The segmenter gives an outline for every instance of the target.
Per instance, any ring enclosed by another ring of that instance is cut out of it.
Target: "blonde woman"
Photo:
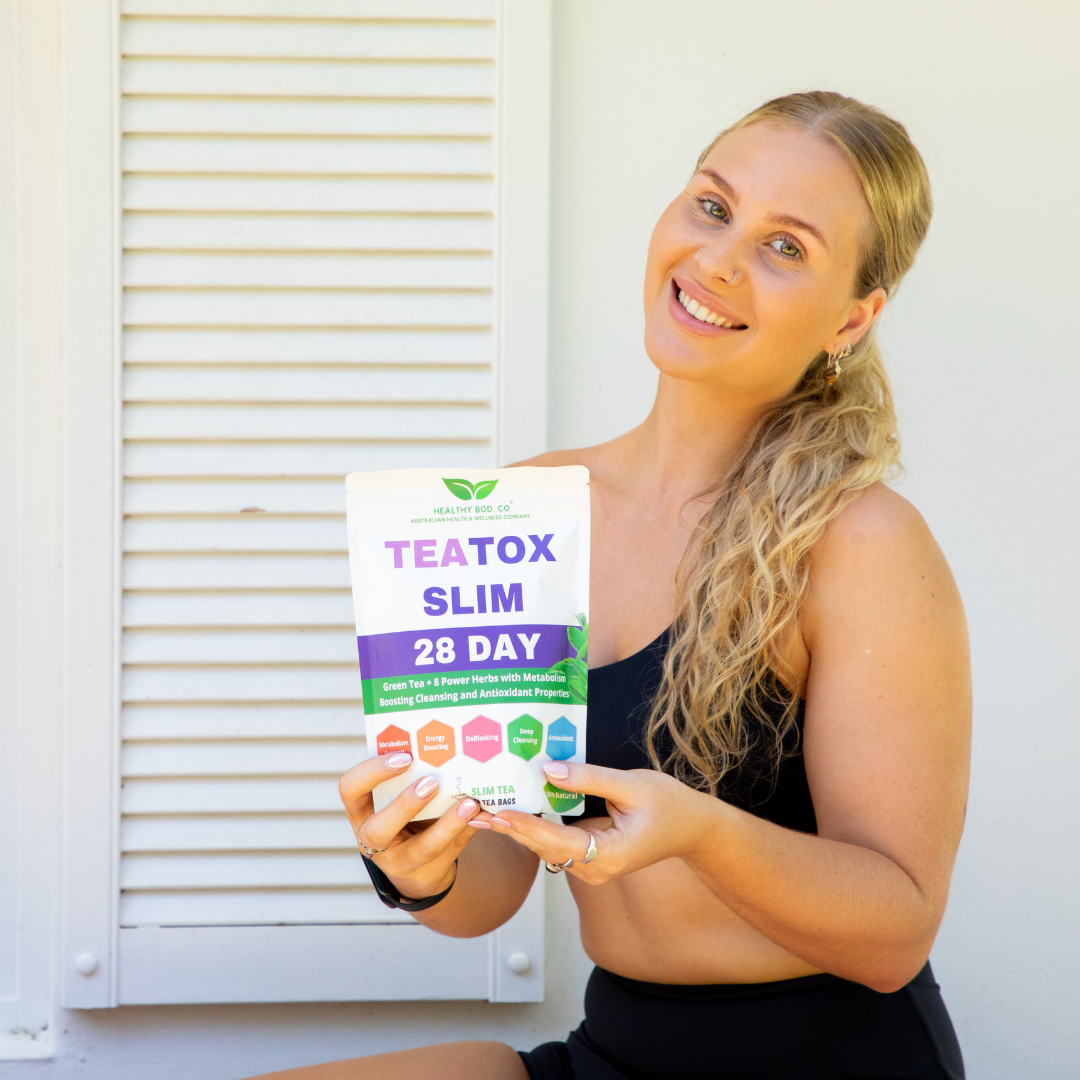
[[[369,794],[398,762],[371,758],[345,774],[340,789],[357,837],[405,899],[441,898],[416,915],[437,933],[481,935],[504,922],[523,903],[540,859],[565,872],[580,913],[583,945],[596,966],[586,993],[584,1024],[567,1039],[520,1055],[501,1043],[450,1044],[275,1074],[311,1080],[571,1080],[855,1077],[962,1078],[960,1050],[927,961],[944,909],[965,811],[971,706],[965,617],[950,571],[919,513],[883,484],[899,453],[889,387],[874,335],[875,321],[916,255],[932,213],[926,169],[902,126],[867,105],[830,93],[807,93],[770,101],[714,140],[653,231],[645,277],[646,348],[660,375],[656,403],[644,424],[604,446],[544,455],[531,465],[584,464],[592,474],[593,520],[588,765],[553,762],[546,767],[554,785],[587,795],[586,818],[562,825],[512,811],[493,816],[467,801],[423,831],[407,824],[434,791],[409,789],[376,815]],[[596,319],[617,318],[599,289]]]

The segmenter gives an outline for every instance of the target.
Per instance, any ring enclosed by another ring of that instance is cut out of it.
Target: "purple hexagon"
[[[484,716],[479,716],[463,725],[462,730],[463,754],[480,762],[486,762],[502,750],[502,735],[501,726],[496,722]]]

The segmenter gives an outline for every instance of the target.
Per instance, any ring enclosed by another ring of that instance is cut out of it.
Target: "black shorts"
[[[913,981],[895,993],[878,993],[861,985],[826,974],[760,984],[682,986],[639,982],[596,968],[590,978],[585,995],[585,1020],[564,1042],[547,1043],[521,1055],[532,1080],[827,1080],[850,1078],[890,1080],[963,1080],[964,1069],[958,1040],[928,963]]]

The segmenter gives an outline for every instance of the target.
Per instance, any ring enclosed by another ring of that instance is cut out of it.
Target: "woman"
[[[584,1025],[567,1040],[520,1055],[500,1043],[456,1043],[275,1074],[298,1078],[495,1078],[963,1077],[959,1047],[926,960],[943,914],[965,810],[970,718],[969,666],[964,615],[950,571],[919,513],[882,483],[898,456],[889,386],[874,337],[874,323],[918,251],[932,212],[926,169],[903,128],[873,108],[832,93],[808,93],[770,101],[714,140],[652,234],[645,281],[646,348],[660,375],[656,403],[644,424],[610,443],[580,451],[545,454],[529,465],[585,464],[591,472],[593,517],[588,765],[552,762],[546,768],[554,785],[587,794],[586,817],[564,825],[512,811],[493,815],[466,801],[424,830],[407,823],[434,794],[420,781],[375,815],[369,792],[403,763],[384,757],[363,761],[341,779],[342,796],[357,836],[405,898],[444,897],[416,916],[435,931],[456,936],[480,935],[503,923],[523,902],[540,859],[564,868],[580,911],[583,946],[597,966],[587,989]]]

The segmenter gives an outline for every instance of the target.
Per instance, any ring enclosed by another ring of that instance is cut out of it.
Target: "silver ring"
[[[596,840],[593,834],[589,830],[584,830],[589,838],[589,845],[586,854],[581,860],[582,864],[586,864],[592,861],[597,857],[598,851]],[[563,863],[557,863],[545,862],[545,867],[548,872],[554,874],[560,873],[574,865],[575,860],[572,858]]]
[[[563,863],[557,863],[545,862],[545,867],[548,873],[558,874],[573,866],[574,862],[572,858]]]
[[[363,849],[363,852],[368,859],[373,858],[373,855],[384,852],[389,849],[386,847],[379,849],[371,849],[358,835],[357,840],[359,847]]]
[[[582,864],[587,864],[597,857],[598,852],[595,838],[592,833],[586,830],[590,840],[588,849],[582,860]]]

